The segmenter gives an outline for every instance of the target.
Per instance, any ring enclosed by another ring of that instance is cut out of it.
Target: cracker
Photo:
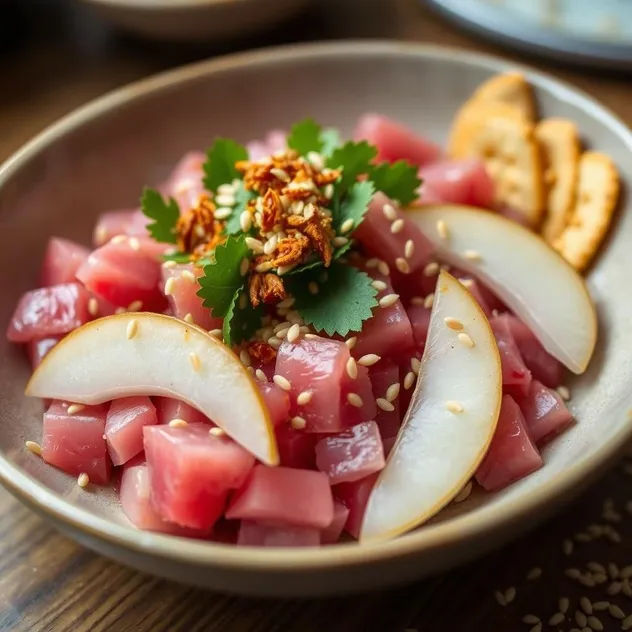
[[[533,124],[514,106],[498,102],[485,102],[476,100],[467,102],[461,109],[455,118],[448,147],[449,154],[455,158],[480,157],[496,185],[496,201],[498,205],[510,207],[519,213],[528,224],[535,226],[541,219],[544,203],[544,194],[541,158]]]
[[[479,100],[489,102],[497,102],[504,103],[513,107],[520,111],[528,120],[533,121],[537,119],[536,105],[532,88],[523,74],[516,72],[510,72],[493,76],[479,86],[472,96],[472,100]]]
[[[555,242],[554,246],[563,257],[579,271],[585,270],[597,252],[608,230],[619,198],[620,184],[618,172],[610,157],[597,152],[584,152],[580,159],[577,186],[576,200],[569,225]]]
[[[578,168],[581,150],[581,146],[578,129],[574,123],[565,119],[552,118],[541,121],[535,129],[536,138],[540,144],[544,166],[544,181],[547,203],[547,208],[545,218],[541,228],[541,232],[548,243],[552,243],[559,237],[571,220],[576,192]]]

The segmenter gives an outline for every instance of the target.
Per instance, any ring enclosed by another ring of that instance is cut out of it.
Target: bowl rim
[[[80,0],[84,3],[108,8],[139,11],[146,13],[165,11],[184,11],[194,9],[220,7],[242,3],[250,2],[253,0],[152,0],[149,2],[146,0]]]
[[[621,450],[627,440],[632,439],[632,424],[624,425],[590,456],[569,466],[564,472],[530,492],[504,502],[502,514],[494,508],[469,512],[437,524],[429,524],[408,534],[388,541],[363,545],[347,543],[321,548],[245,548],[209,541],[199,541],[143,531],[102,518],[73,504],[38,482],[0,452],[0,483],[29,506],[72,530],[140,554],[151,554],[176,562],[235,570],[264,570],[290,574],[330,569],[341,566],[364,566],[401,558],[500,531],[518,521],[526,521],[543,505],[553,504],[573,489],[579,490]],[[266,65],[299,60],[352,58],[370,56],[392,58],[445,60],[497,72],[512,70],[524,73],[534,85],[545,89],[561,99],[582,108],[616,133],[632,152],[632,133],[619,117],[586,93],[547,74],[496,56],[436,45],[364,39],[303,44],[293,44],[238,53],[194,63],[158,74],[114,90],[73,111],[45,129],[18,150],[0,166],[0,192],[10,178],[39,153],[61,137],[82,127],[112,109],[144,96],[155,94],[203,77],[238,69],[247,65]]]

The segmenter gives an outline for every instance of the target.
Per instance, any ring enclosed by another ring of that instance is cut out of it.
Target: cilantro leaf
[[[175,253],[162,255],[162,261],[173,261],[177,263],[190,263],[190,253],[176,252]]]
[[[374,184],[369,180],[354,182],[339,202],[334,207],[334,229],[339,232],[341,224],[349,219],[353,220],[353,224],[354,228],[360,224],[368,208],[368,206],[375,192]]]
[[[340,134],[336,129],[332,128],[327,128],[322,131],[321,136],[322,145],[321,154],[325,156],[330,156],[337,146],[338,147],[341,143]]]
[[[177,203],[172,197],[166,202],[158,191],[146,187],[143,191],[141,199],[141,207],[143,214],[154,221],[148,224],[147,228],[153,238],[157,241],[163,243],[177,243],[175,232],[175,228],[177,221],[180,216],[180,211]]]
[[[205,188],[209,191],[215,192],[220,185],[230,183],[235,179],[241,179],[241,174],[235,169],[235,162],[248,159],[248,152],[244,146],[230,139],[218,138],[207,151],[206,158],[203,168],[205,174],[203,181]]]
[[[420,187],[421,181],[417,174],[418,168],[404,160],[400,160],[393,163],[383,162],[372,168],[368,175],[375,185],[376,190],[381,191],[401,205],[405,205],[409,204],[418,197],[417,189]]]
[[[305,156],[312,151],[320,153],[323,148],[324,144],[323,140],[321,136],[322,130],[321,126],[312,119],[308,118],[292,126],[290,133],[287,138],[287,145],[290,149],[294,149],[301,155]]]
[[[226,241],[215,248],[214,260],[203,267],[204,275],[199,278],[200,288],[197,293],[203,300],[203,305],[211,309],[214,317],[225,317],[230,307],[236,292],[244,286],[244,279],[240,273],[241,260],[250,256],[251,252],[245,244],[245,237],[242,233],[239,237],[229,237]]]
[[[261,320],[264,314],[262,306],[255,308],[247,301],[246,306],[243,310],[240,306],[240,300],[242,296],[247,295],[243,287],[235,291],[230,303],[224,319],[222,332],[224,341],[228,346],[238,344],[244,340],[251,338],[255,331],[261,327]]]
[[[233,235],[238,234],[242,232],[240,221],[241,213],[247,208],[248,202],[256,197],[256,193],[245,188],[242,181],[240,182],[235,194],[235,203],[232,214],[226,219],[225,226],[225,230],[226,234]]]
[[[318,281],[322,278],[323,270],[317,268],[292,277],[288,277],[287,282],[290,292],[296,298],[294,306],[306,323],[313,325],[317,331],[324,331],[330,336],[336,334],[344,336],[351,331],[360,331],[363,322],[372,316],[372,308],[378,304],[376,298],[377,290],[371,286],[372,279],[365,273],[353,267],[333,262],[327,274],[327,281],[321,285]],[[309,291],[308,284],[313,281],[319,284],[319,292],[315,295]]]
[[[357,180],[358,176],[369,173],[372,168],[371,162],[377,156],[377,149],[365,141],[357,142],[349,141],[340,147],[336,148],[332,153],[327,160],[327,166],[334,169],[338,169],[342,168],[342,175],[336,187],[338,193],[342,195],[347,189],[352,184]]]

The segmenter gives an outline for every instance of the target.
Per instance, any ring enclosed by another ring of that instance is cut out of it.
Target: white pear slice
[[[426,346],[415,393],[396,442],[369,498],[360,536],[361,542],[381,540],[397,536],[419,525],[437,513],[454,498],[473,475],[489,447],[498,419],[502,393],[502,379],[499,352],[487,319],[469,292],[451,275],[443,271],[438,280]]]
[[[546,350],[574,373],[581,374],[587,367],[595,347],[597,332],[597,321],[595,309],[583,280],[568,263],[544,242],[538,235],[495,213],[458,205],[437,205],[409,211],[409,216],[438,247],[439,256],[449,263],[478,277],[522,320],[529,326]]]
[[[141,395],[172,397],[184,401],[204,413],[237,442],[266,464],[273,465],[278,463],[277,445],[269,414],[258,389],[241,362],[224,344],[201,329],[174,318],[152,313],[127,313],[99,319],[82,326],[58,343],[35,371],[26,389],[26,395],[89,404],[96,404],[122,397]]]

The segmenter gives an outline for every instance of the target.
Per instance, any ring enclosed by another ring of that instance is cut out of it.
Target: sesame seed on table
[[[534,531],[477,561],[437,577],[367,595],[342,596],[324,600],[261,600],[213,594],[138,573],[94,553],[69,540],[0,488],[0,631],[39,632],[130,632],[321,632],[398,632],[563,631],[632,630],[632,445],[630,455],[567,508]],[[0,64],[11,65],[11,73],[5,73],[4,93],[12,98],[0,99],[0,159],[4,159],[36,133],[67,112],[106,91],[146,75],[183,63],[237,49],[298,40],[360,36],[438,43],[520,59],[517,55],[468,37],[411,0],[364,0],[361,20],[354,0],[319,0],[310,14],[268,33],[230,44],[200,47],[155,46],[117,36],[95,16],[84,12],[79,3],[52,0],[37,3],[28,40],[23,40],[8,56],[0,54]],[[595,95],[632,125],[632,113],[628,107],[632,91],[625,79],[554,67],[550,63],[527,60]],[[414,357],[400,387],[402,393],[413,388],[420,363]],[[298,335],[290,317],[271,342],[279,346],[283,337]],[[76,487],[76,494],[91,494],[95,487],[84,477]],[[387,408],[401,391],[394,384],[380,403]],[[466,486],[457,498],[467,504],[471,487]],[[310,392],[296,394],[302,405],[309,403]],[[35,459],[41,448],[35,442],[27,447]],[[454,332],[463,345],[469,345],[466,332]],[[436,226],[445,240],[449,237],[447,225]],[[401,269],[414,252],[406,246]],[[298,414],[292,423],[300,428],[305,420]],[[375,265],[382,272],[387,264],[376,260]],[[89,307],[91,314],[99,309],[94,301]],[[133,327],[127,333],[131,339],[136,333]],[[76,4],[77,15],[69,16]]]

